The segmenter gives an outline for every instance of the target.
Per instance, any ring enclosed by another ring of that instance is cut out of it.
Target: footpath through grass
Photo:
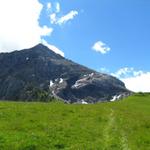
[[[150,150],[150,95],[146,94],[142,95],[141,94],[132,96],[124,100],[116,102],[84,105],[79,105],[75,104],[73,105],[65,104],[58,102],[46,103],[42,103],[6,102],[0,102],[0,150],[57,150],[61,149],[68,150]]]

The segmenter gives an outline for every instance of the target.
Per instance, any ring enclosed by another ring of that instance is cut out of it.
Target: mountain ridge
[[[68,102],[78,102],[85,101],[90,103],[99,101],[110,100],[114,95],[127,94],[131,93],[125,88],[125,84],[116,78],[106,74],[100,73],[67,59],[49,49],[49,48],[41,44],[39,44],[31,48],[19,51],[15,51],[10,53],[0,53],[0,99],[7,100],[22,100],[26,101],[39,100],[47,101],[46,100],[52,97],[56,97]]]

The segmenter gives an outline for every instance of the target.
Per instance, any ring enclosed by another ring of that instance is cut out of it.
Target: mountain
[[[41,44],[38,44],[32,48],[19,51],[15,51],[10,53],[1,53],[0,56],[0,100],[12,100],[19,101],[17,100],[30,101],[35,101],[39,100],[42,101],[46,101],[50,99],[50,97],[54,97],[62,99],[67,102],[93,102],[109,100],[113,99],[114,96],[124,96],[130,94],[130,91],[127,90],[123,82],[122,82],[116,78],[106,74],[99,73],[93,70],[78,64],[59,55],[55,53],[47,47]]]

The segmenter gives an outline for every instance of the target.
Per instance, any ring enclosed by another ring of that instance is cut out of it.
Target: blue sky
[[[0,17],[3,23],[0,26],[0,38],[1,42],[0,47],[0,51],[8,51],[16,49],[28,48],[40,42],[41,42],[48,46],[55,51],[61,54],[64,53],[65,57],[83,65],[101,72],[105,72],[115,76],[124,81],[128,88],[134,91],[150,91],[150,86],[147,84],[150,83],[150,64],[149,60],[150,54],[150,0],[94,0],[90,1],[72,0],[22,0],[22,3],[18,0],[6,0],[0,3]],[[6,26],[7,24],[11,25]]]
[[[51,36],[46,38],[48,42],[52,43],[60,48],[64,51],[66,57],[94,69],[99,70],[104,67],[108,69],[113,72],[123,67],[133,67],[139,70],[149,71],[149,63],[150,50],[149,52],[150,46],[149,40],[150,38],[150,1],[146,0],[128,0],[124,1],[118,0],[105,0],[81,1],[77,0],[67,1],[63,1],[52,1],[52,5],[56,2],[60,2],[61,9],[60,14],[64,15],[72,10],[76,10],[79,14],[72,20],[60,26],[58,25],[52,25],[54,31]],[[104,54],[99,53],[92,50],[92,45],[97,41],[101,41],[107,44],[111,49],[108,53]],[[47,24],[49,24],[49,19],[46,18],[46,12],[42,11],[45,16],[45,20],[41,19],[41,25],[43,20]],[[44,4],[50,1],[40,0]]]

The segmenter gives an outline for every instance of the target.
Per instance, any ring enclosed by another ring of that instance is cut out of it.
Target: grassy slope
[[[0,102],[0,150],[45,150],[56,150],[60,149],[71,150],[150,150],[150,95],[138,96],[139,95],[130,97],[125,100],[116,102],[95,104],[96,105],[71,105],[54,102],[55,103],[29,103],[17,102],[19,103],[11,102]]]

